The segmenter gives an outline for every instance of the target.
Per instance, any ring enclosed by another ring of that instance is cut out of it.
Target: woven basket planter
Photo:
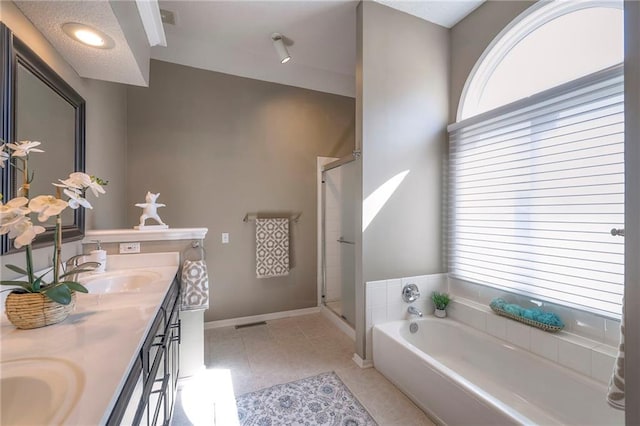
[[[22,293],[12,292],[7,297],[5,304],[5,311],[9,321],[19,329],[30,329],[42,327],[58,323],[62,321],[74,310],[76,301],[76,293],[72,292],[71,302],[67,305],[60,304],[52,300],[40,293]]]

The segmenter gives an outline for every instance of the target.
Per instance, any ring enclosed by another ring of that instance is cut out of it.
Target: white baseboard
[[[370,360],[365,360],[360,357],[357,353],[354,353],[352,360],[361,368],[372,368],[374,363]]]
[[[334,324],[338,328],[355,342],[355,330],[345,321],[323,305],[320,308],[320,312]]]
[[[320,312],[320,307],[314,307],[310,308],[306,308],[295,310],[271,313],[251,316],[241,317],[229,319],[205,322],[204,329],[210,329],[233,326],[249,324],[257,322],[273,320],[304,315],[312,314]]]

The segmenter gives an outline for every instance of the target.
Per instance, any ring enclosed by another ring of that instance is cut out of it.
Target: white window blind
[[[454,277],[614,317],[620,316],[624,281],[624,238],[610,236],[611,228],[624,228],[624,134],[623,73],[620,65],[449,126],[450,148],[448,261],[450,274]]]

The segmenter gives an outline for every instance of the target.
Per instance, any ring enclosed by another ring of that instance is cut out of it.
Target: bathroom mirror
[[[0,47],[2,55],[2,138],[7,141],[29,140],[42,142],[43,153],[33,153],[29,158],[29,169],[36,172],[30,188],[30,196],[56,194],[52,182],[67,178],[72,171],[85,171],[85,103],[83,98],[5,26],[0,24]],[[65,242],[82,237],[84,232],[84,209],[67,209],[62,214],[63,238]],[[2,171],[2,192],[6,201],[16,196],[23,179],[22,173],[12,167],[5,167]],[[33,247],[52,244],[55,224],[52,217],[48,223],[40,223],[47,231],[34,240]],[[16,250],[5,234],[0,242],[0,253],[4,254]]]

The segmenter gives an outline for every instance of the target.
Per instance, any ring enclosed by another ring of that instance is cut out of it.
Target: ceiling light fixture
[[[282,64],[286,63],[290,61],[291,57],[284,43],[283,36],[278,33],[273,33],[271,36],[272,42]]]
[[[109,49],[114,47],[115,43],[111,37],[100,31],[87,25],[78,23],[73,23],[69,22],[64,24],[62,27],[64,33],[75,40],[92,47],[104,49]]]

